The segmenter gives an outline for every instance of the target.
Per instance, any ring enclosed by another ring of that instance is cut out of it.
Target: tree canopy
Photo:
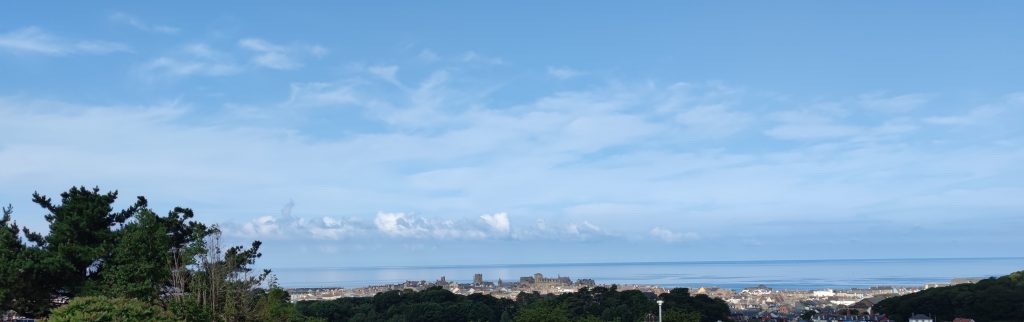
[[[12,219],[13,209],[9,206],[2,209],[3,215],[0,219],[0,311],[12,310],[30,316],[47,316],[56,321],[161,321],[169,315],[174,320],[197,321],[304,321],[289,302],[286,291],[265,283],[270,271],[254,272],[253,266],[261,254],[259,240],[247,246],[222,246],[220,229],[195,221],[192,209],[176,207],[165,216],[159,216],[149,207],[146,198],[138,196],[128,208],[114,211],[113,205],[119,196],[117,191],[102,193],[99,188],[73,187],[60,195],[59,203],[38,193],[32,194],[32,200],[47,212],[44,217],[49,225],[49,231],[44,235],[19,226]],[[139,318],[110,320],[111,312]],[[51,312],[55,304],[68,299],[71,303]]]
[[[99,297],[87,297],[74,298],[68,305],[55,309],[46,321],[53,322],[185,322],[176,316],[159,306],[135,299]]]
[[[327,301],[305,301],[297,303],[298,311],[304,315],[321,318],[327,321],[487,321],[502,322],[513,321],[521,322],[596,321],[642,321],[649,317],[656,318],[657,308],[653,294],[645,294],[636,290],[620,291],[613,287],[582,288],[577,291],[558,295],[530,293],[520,293],[514,302],[510,299],[499,299],[489,295],[474,294],[466,296],[454,294],[437,286],[418,292],[397,290],[380,293],[371,298],[343,298]],[[729,321],[729,312],[725,301],[699,297],[690,297],[686,289],[675,289],[661,297],[665,300],[664,321],[696,322],[701,321]]]
[[[985,279],[975,283],[933,288],[910,294],[886,299],[876,304],[873,309],[878,312],[887,314],[896,320],[907,320],[913,313],[923,313],[930,314],[938,320],[951,320],[958,317],[968,317],[978,321],[1017,321],[1024,320],[1024,271],[1019,271],[1003,277]]]

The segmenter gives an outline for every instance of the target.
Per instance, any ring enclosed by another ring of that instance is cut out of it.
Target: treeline
[[[1024,271],[1019,271],[1003,277],[985,279],[973,284],[965,284],[927,289],[916,293],[890,298],[877,303],[873,308],[876,312],[888,314],[893,319],[899,321],[906,321],[913,313],[930,314],[938,321],[951,321],[955,318],[962,317],[972,318],[977,321],[1019,321],[1024,320]]]
[[[409,290],[382,292],[371,298],[343,298],[327,301],[304,301],[296,304],[301,314],[334,322],[392,321],[442,321],[461,322],[484,321],[502,322],[515,321],[527,322],[542,321],[644,321],[657,319],[657,305],[654,299],[637,290],[618,291],[616,287],[583,288],[576,292],[557,295],[542,295],[535,293],[520,293],[515,301],[477,294],[466,296],[458,295],[438,287],[417,292]],[[663,302],[663,321],[698,322],[729,321],[729,309],[724,301],[703,295],[691,297],[687,289],[677,288],[659,297]]]
[[[44,210],[49,229],[45,234],[22,227],[12,220],[13,208],[3,207],[0,219],[0,313],[12,310],[29,317],[43,317],[52,322],[77,321],[207,321],[239,322],[246,321],[552,321],[640,321],[656,318],[657,308],[654,299],[638,291],[620,291],[615,287],[597,287],[560,295],[520,294],[515,301],[480,294],[461,296],[437,287],[420,292],[394,291],[381,293],[371,298],[344,298],[331,301],[290,303],[288,293],[277,286],[269,270],[253,271],[254,262],[261,257],[259,241],[254,241],[247,247],[222,245],[220,229],[196,220],[192,209],[176,207],[162,217],[150,208],[145,197],[138,197],[126,209],[116,210],[112,207],[118,197],[117,191],[101,193],[99,188],[74,187],[60,195],[59,203],[35,192],[31,199]],[[664,321],[729,321],[729,311],[725,302],[702,295],[691,297],[686,289],[675,289],[659,298],[664,301]]]
[[[252,266],[261,255],[259,240],[246,247],[221,245],[220,229],[196,221],[192,209],[177,207],[161,217],[149,208],[146,198],[140,196],[126,209],[115,211],[112,206],[118,197],[117,191],[101,193],[99,188],[74,187],[60,195],[60,203],[35,192],[31,199],[44,210],[49,229],[45,235],[17,225],[11,218],[14,209],[5,206],[0,223],[0,312],[11,310],[30,317],[48,317],[50,321],[304,321],[288,300],[288,294],[268,280],[269,271],[254,272]]]

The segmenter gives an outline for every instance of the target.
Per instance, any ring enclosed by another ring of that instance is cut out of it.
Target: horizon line
[[[868,258],[800,259],[750,260],[709,260],[687,261],[638,261],[616,262],[585,262],[551,263],[500,264],[465,264],[443,265],[423,265],[419,266],[403,265],[357,266],[326,266],[304,267],[285,267],[281,268],[265,267],[272,270],[315,270],[322,269],[345,270],[399,269],[426,268],[466,268],[479,267],[483,268],[502,267],[555,266],[593,266],[616,265],[640,265],[663,264],[732,264],[755,263],[787,263],[810,262],[850,262],[873,261],[916,261],[939,260],[997,260],[1024,259],[1024,256],[1000,256],[996,257],[934,257],[912,258]]]

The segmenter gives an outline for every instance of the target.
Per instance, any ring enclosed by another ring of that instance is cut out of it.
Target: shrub
[[[52,311],[49,322],[170,322],[178,322],[182,321],[161,307],[138,300],[133,299],[111,298],[98,296],[96,297],[79,297],[74,299],[68,304]]]

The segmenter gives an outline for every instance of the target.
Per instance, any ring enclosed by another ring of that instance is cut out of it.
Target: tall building
[[[483,283],[483,278],[482,274],[478,273],[476,274],[474,274],[473,283],[473,284],[478,285],[482,285]]]
[[[544,277],[541,273],[535,273],[532,277],[528,276],[520,278],[520,283],[525,284],[532,284],[561,285],[572,285],[572,280],[568,277],[564,277],[560,276],[556,278],[548,278]]]

